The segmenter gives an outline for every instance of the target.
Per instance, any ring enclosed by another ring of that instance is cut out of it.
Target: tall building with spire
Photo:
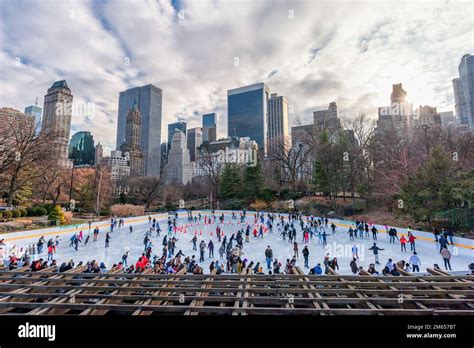
[[[68,159],[68,145],[70,133],[73,97],[72,93],[65,80],[53,82],[44,98],[43,116],[41,133],[46,135],[51,138],[51,144],[50,148],[53,155],[59,165],[66,166],[70,166],[73,164]]]
[[[148,85],[131,88],[119,93],[118,119],[116,145],[116,150],[120,149],[121,145],[125,142],[126,138],[127,119],[129,110],[135,104],[137,104],[141,115],[141,130],[140,145],[144,160],[144,175],[160,177],[160,163],[161,159],[160,152],[161,140],[162,106],[162,90],[154,85],[150,84]]]
[[[193,169],[193,165],[190,161],[190,155],[187,146],[186,136],[181,130],[176,130],[172,138],[171,147],[168,154],[168,162],[164,168],[164,174],[166,183],[180,184],[185,185],[192,180]]]
[[[38,135],[41,131],[42,115],[42,108],[37,106],[38,102],[38,98],[36,96],[36,100],[35,105],[31,105],[25,108],[25,114],[27,114],[31,115],[35,117],[35,131]]]
[[[141,126],[142,122],[140,110],[138,106],[135,102],[128,112],[126,122],[126,135],[125,140],[120,149],[128,158],[130,165],[130,176],[144,176],[145,171],[144,164],[144,158],[140,143],[141,139]]]
[[[390,106],[383,107],[379,107],[378,112],[377,131],[380,135],[385,132],[389,132],[396,131],[399,136],[408,137],[413,125],[413,105],[407,101],[407,92],[403,88],[401,83],[392,85],[392,91],[390,99]]]

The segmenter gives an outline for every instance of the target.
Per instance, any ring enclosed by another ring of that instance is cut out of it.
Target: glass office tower
[[[228,90],[228,136],[247,137],[256,141],[261,151],[266,155],[267,147],[267,132],[268,112],[267,108],[270,91],[267,85],[263,83],[260,83],[249,86]]]
[[[217,137],[216,113],[211,113],[207,114],[202,115],[202,132],[203,142],[210,141],[208,142],[216,141]]]

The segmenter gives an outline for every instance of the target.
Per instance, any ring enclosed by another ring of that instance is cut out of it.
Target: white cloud
[[[348,115],[362,111],[373,113],[377,107],[388,103],[392,83],[402,82],[413,104],[433,104],[441,110],[453,109],[451,80],[456,74],[461,55],[474,52],[472,1],[418,1],[414,2],[384,1],[249,1],[236,0],[216,1],[179,1],[177,6],[166,0],[152,1],[121,0],[99,1],[22,0],[12,2],[0,1],[1,28],[0,33],[0,106],[9,106],[21,109],[33,103],[37,95],[41,103],[47,88],[56,80],[66,78],[76,101],[94,102],[96,113],[93,120],[83,116],[73,118],[73,130],[90,130],[109,150],[114,147],[119,92],[133,86],[152,83],[164,90],[162,142],[165,137],[168,123],[175,120],[184,105],[189,127],[199,126],[201,113],[217,111],[219,115],[219,133],[226,135],[226,91],[231,88],[262,81],[267,82],[273,91],[285,96],[295,108],[295,115],[304,119],[316,108],[323,107],[333,100],[337,101],[343,114]],[[183,10],[184,18],[179,17],[177,10]],[[15,65],[16,57],[21,59],[21,65]],[[236,56],[240,65],[234,66]]]

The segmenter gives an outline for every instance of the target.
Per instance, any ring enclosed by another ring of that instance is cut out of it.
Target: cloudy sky
[[[188,121],[188,127],[199,126],[201,113],[218,112],[219,134],[226,135],[226,91],[232,88],[265,81],[273,92],[286,96],[293,109],[290,122],[306,124],[313,110],[325,108],[330,101],[337,101],[343,116],[349,117],[360,112],[367,112],[375,117],[376,107],[388,104],[392,83],[402,82],[413,105],[427,104],[438,107],[439,111],[454,110],[451,79],[457,76],[457,67],[463,54],[474,53],[474,1],[401,1],[315,0],[295,1],[273,0],[89,0],[0,0],[0,105],[22,110],[39,98],[40,107],[47,89],[55,80],[66,79],[77,103],[94,103],[94,115],[73,114],[72,131],[88,130],[110,151],[115,143],[119,92],[131,87],[152,83],[164,90],[162,136],[166,136],[166,124],[179,118]]]

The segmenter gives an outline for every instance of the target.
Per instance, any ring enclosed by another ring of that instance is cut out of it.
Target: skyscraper
[[[461,79],[459,78],[455,78],[452,80],[453,86],[454,97],[455,103],[455,113],[458,120],[460,124],[467,124],[469,123],[466,113],[465,115],[466,104],[463,91]]]
[[[75,165],[94,165],[95,161],[95,150],[94,141],[93,137],[91,133],[87,131],[79,131],[73,135],[70,141],[69,148],[69,159],[71,159]]]
[[[228,90],[227,94],[228,108],[228,136],[248,137],[252,140],[256,141],[261,151],[266,155],[267,147],[267,141],[268,103],[270,91],[267,85],[263,83],[256,84],[244,87]]]
[[[171,145],[168,155],[168,162],[164,168],[164,174],[166,183],[172,183],[185,185],[192,180],[193,166],[190,160],[189,150],[187,148],[186,136],[181,130],[176,130],[173,134]]]
[[[127,156],[130,164],[130,176],[143,176],[145,171],[144,164],[144,156],[140,144],[142,124],[141,119],[141,113],[139,108],[136,102],[129,110],[127,115],[126,126],[126,137],[125,142],[121,145],[121,150],[124,155]]]
[[[3,107],[5,108],[0,108],[0,141],[9,143],[17,141],[15,140],[14,133],[22,131],[28,132],[32,131],[35,125],[35,120],[33,116],[29,114],[20,112],[19,110]],[[1,145],[8,145],[2,143]]]
[[[341,129],[341,125],[340,120],[338,116],[338,111],[336,102],[330,102],[328,109],[320,110],[313,112],[314,122],[314,126],[319,130],[325,129],[329,130],[334,131]]]
[[[42,134],[47,134],[52,140],[51,151],[58,164],[64,166],[69,166],[72,164],[68,159],[68,144],[70,133],[72,111],[73,95],[65,80],[55,82],[49,89],[44,99],[42,126]]]
[[[274,95],[273,93],[268,101],[268,131],[267,135],[268,139],[268,143],[270,148],[278,142],[282,142],[282,144],[289,145],[288,143],[291,139],[289,137],[288,104],[286,98],[282,96],[278,96],[275,92]]]
[[[474,129],[474,55],[468,54],[464,54],[458,67],[459,75],[459,79],[454,79],[453,83],[455,102],[456,115],[462,124],[468,124],[471,129]]]
[[[42,114],[42,108],[37,106],[37,99],[39,98],[36,98],[36,104],[34,105],[29,106],[25,108],[25,114],[27,114],[31,115],[35,117],[35,121],[36,133],[39,134],[41,130]]]
[[[140,145],[144,158],[144,174],[147,176],[160,176],[160,155],[161,133],[162,111],[162,89],[150,84],[144,86],[132,88],[119,93],[119,104],[117,132],[116,149],[119,150],[122,145],[126,140],[126,126],[128,112],[136,103],[141,113]]]
[[[202,115],[202,124],[203,142],[207,142],[216,141],[217,137],[217,136],[216,113],[211,113],[207,114]]]
[[[130,169],[129,162],[128,158],[123,155],[120,151],[111,151],[110,156],[103,157],[100,162],[101,165],[109,169],[111,181],[112,188],[112,192],[116,195],[120,195],[122,193],[126,193],[128,188],[125,183],[126,179],[130,176]]]
[[[378,111],[377,132],[380,135],[386,132],[396,131],[401,137],[408,137],[412,127],[413,119],[413,105],[406,100],[407,93],[403,88],[401,83],[392,85],[392,91],[390,101],[391,101],[391,105],[387,107],[380,107]]]
[[[95,165],[99,165],[100,164],[103,157],[103,147],[99,142],[95,147],[95,161],[94,159]]]
[[[197,128],[192,128],[187,131],[187,147],[189,151],[190,155],[190,160],[194,162],[196,157],[196,150],[203,142],[202,140],[203,136],[202,129],[199,127],[195,127]]]
[[[173,137],[176,130],[180,130],[182,132],[186,135],[187,135],[187,126],[186,122],[175,122],[177,123],[172,123],[168,125],[168,143],[167,141],[168,149],[168,153],[171,148],[172,138]]]

